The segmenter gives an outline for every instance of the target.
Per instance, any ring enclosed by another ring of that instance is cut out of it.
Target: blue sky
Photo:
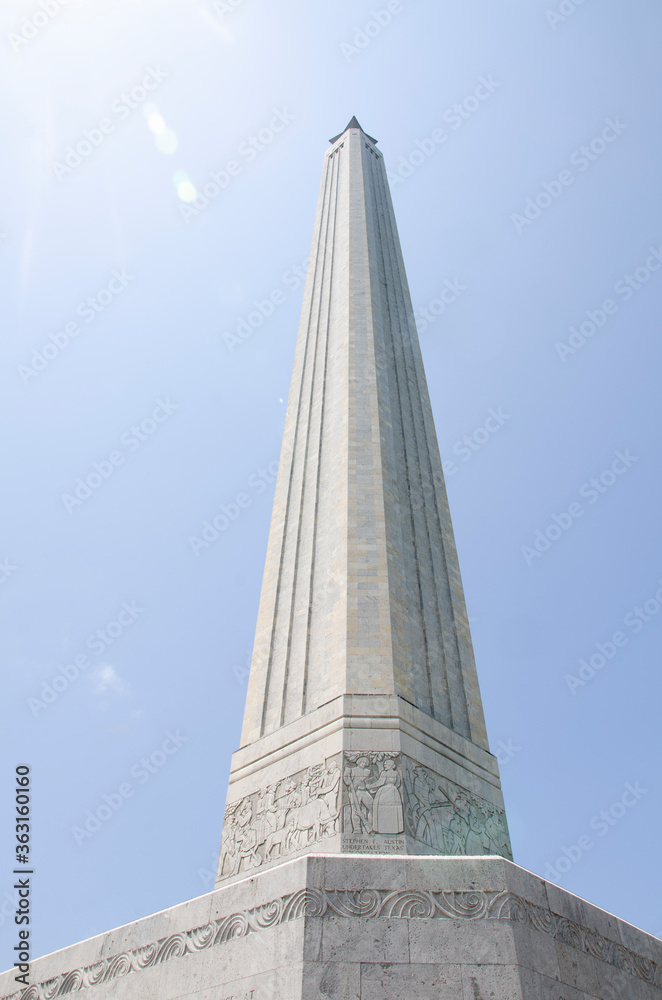
[[[73,0],[67,5],[6,0],[0,13],[3,199],[0,214],[4,508],[0,538],[4,765],[0,777],[0,948],[4,968],[12,964],[13,767],[27,761],[34,772],[34,954],[45,953],[206,891],[218,849],[230,756],[238,742],[279,450],[323,153],[354,113],[385,154],[445,468],[492,749],[499,757],[516,862],[542,875],[552,866],[561,885],[653,933],[662,933],[662,915],[649,881],[662,814],[658,733],[662,626],[659,403],[662,213],[660,201],[659,4],[588,0],[577,6],[558,0],[371,3],[244,0]],[[250,500],[219,536],[200,547],[190,539],[240,492]],[[76,835],[88,815],[109,799],[116,807],[92,836]],[[207,203],[184,200],[207,189]]]

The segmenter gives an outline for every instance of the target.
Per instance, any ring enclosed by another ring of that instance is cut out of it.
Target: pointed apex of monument
[[[354,115],[344,130],[336,136],[329,140],[333,145],[346,131],[352,128],[358,128],[373,144],[377,144],[377,140],[365,133],[357,119]]]

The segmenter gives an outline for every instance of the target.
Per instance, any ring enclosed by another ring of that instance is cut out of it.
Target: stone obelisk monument
[[[233,756],[215,891],[32,962],[29,988],[17,989],[13,970],[0,976],[0,1000],[49,1000],[80,991],[92,1000],[556,1000],[662,1000],[662,942],[513,864],[495,757],[489,753],[440,459],[384,164],[376,144],[354,118],[326,153],[279,471],[240,749]]]
[[[285,428],[240,748],[233,758],[217,885],[313,849],[333,853],[511,855],[496,760],[489,752],[458,563],[426,381],[382,153],[355,120],[333,140],[325,158]]]

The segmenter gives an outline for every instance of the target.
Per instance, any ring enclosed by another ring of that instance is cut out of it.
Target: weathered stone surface
[[[662,964],[649,958],[659,941],[500,857],[416,857],[310,854],[227,885],[211,893],[33,962],[29,991],[16,991],[12,971],[0,976],[0,1000],[50,1000],[75,992],[94,1000],[174,1000],[179,997],[206,1000],[323,1000],[476,1000],[662,1000]]]

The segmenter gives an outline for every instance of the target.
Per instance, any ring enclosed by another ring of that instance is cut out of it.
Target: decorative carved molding
[[[350,890],[334,890],[307,888],[283,896],[263,905],[232,914],[191,930],[174,934],[143,947],[104,959],[95,964],[64,973],[52,979],[0,998],[0,1000],[50,1000],[156,966],[262,930],[305,917],[320,918],[327,916],[365,918],[502,920],[526,925],[594,958],[662,989],[662,966],[575,922],[536,905],[509,891],[392,891],[380,889]]]

